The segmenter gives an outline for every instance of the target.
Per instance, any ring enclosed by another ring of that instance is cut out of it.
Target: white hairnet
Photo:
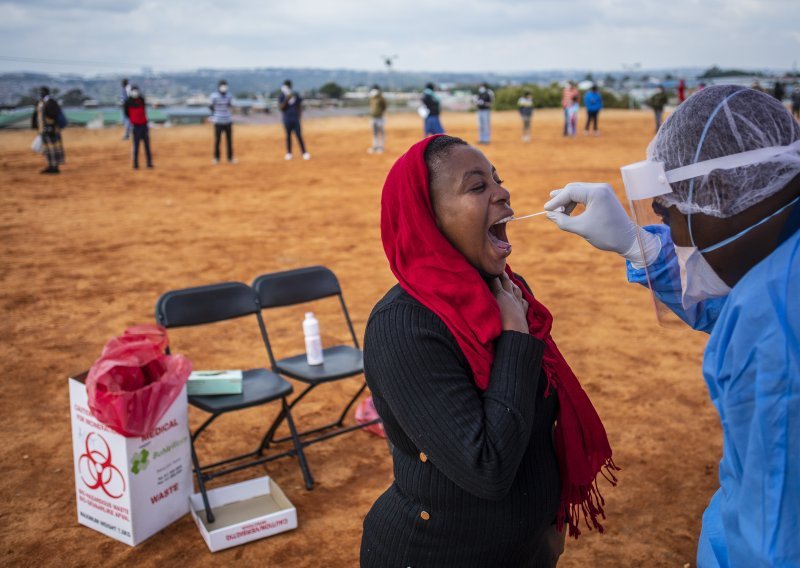
[[[647,149],[647,159],[664,162],[666,171],[694,163],[761,148],[790,145],[800,140],[800,126],[784,106],[770,95],[751,89],[731,85],[709,87],[695,93],[679,106],[665,122]],[[800,173],[800,144],[796,144],[790,149],[761,163],[724,170],[718,168],[707,175],[669,184],[674,192],[658,198],[667,206],[675,205],[684,214],[702,213],[716,217],[727,218],[743,211],[780,191]]]

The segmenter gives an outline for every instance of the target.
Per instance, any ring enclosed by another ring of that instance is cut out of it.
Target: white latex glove
[[[642,253],[637,237],[639,230],[636,224],[630,219],[614,193],[610,185],[603,183],[569,183],[562,189],[551,192],[552,199],[543,206],[548,212],[547,217],[561,229],[581,236],[598,249],[615,252],[631,261],[637,269],[654,261],[658,256],[661,247],[659,238],[645,231],[641,231],[642,244],[644,248],[646,262],[643,262]],[[581,214],[572,218],[569,214],[578,203],[585,205],[586,210]],[[564,207],[565,213],[555,211],[560,207]]]

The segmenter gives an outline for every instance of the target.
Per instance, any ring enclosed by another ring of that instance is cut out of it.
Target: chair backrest
[[[156,303],[155,314],[158,323],[167,328],[172,328],[205,324],[232,319],[255,313],[260,318],[260,308],[257,295],[252,288],[241,282],[227,282],[170,291],[163,294]]]
[[[342,295],[337,278],[331,270],[322,266],[313,266],[286,271],[261,275],[254,280],[253,285],[263,309],[288,306],[336,295]]]
[[[338,280],[331,270],[322,266],[312,266],[280,272],[264,274],[255,279],[252,286],[258,297],[261,309],[266,309],[290,306],[333,296],[337,296],[355,347],[360,348],[340,287]],[[274,367],[275,362],[265,325],[261,331]]]

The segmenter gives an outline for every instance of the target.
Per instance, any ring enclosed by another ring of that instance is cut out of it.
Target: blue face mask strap
[[[800,229],[800,205],[795,204],[793,210],[780,233],[778,240],[778,244],[779,246],[787,240],[796,232]]]
[[[692,164],[698,162],[700,153],[706,136],[711,125],[716,115],[729,100],[739,94],[748,91],[745,87],[729,95],[719,103],[708,118],[701,135]],[[692,178],[690,181],[687,201],[690,207],[693,201],[693,197],[694,183],[696,178]],[[691,210],[687,216],[688,230],[692,246],[696,246],[693,236],[691,218]]]
[[[765,223],[791,206],[800,201],[800,195],[773,213],[763,219],[740,232],[714,245],[705,248],[699,251],[701,253],[708,253],[723,247],[738,239],[757,227]]]

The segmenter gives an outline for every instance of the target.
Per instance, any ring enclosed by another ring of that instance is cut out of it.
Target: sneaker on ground
[[[311,157],[310,153],[306,152],[304,153],[303,154],[303,159],[306,160],[310,160],[311,158]]]
[[[292,153],[287,153],[284,159],[287,160],[287,161],[292,159],[293,157]]]
[[[238,160],[234,158],[230,159],[228,161],[229,164],[237,164],[238,162]]]
[[[215,158],[215,159],[212,160],[212,164],[215,165],[219,164],[219,160]]]

